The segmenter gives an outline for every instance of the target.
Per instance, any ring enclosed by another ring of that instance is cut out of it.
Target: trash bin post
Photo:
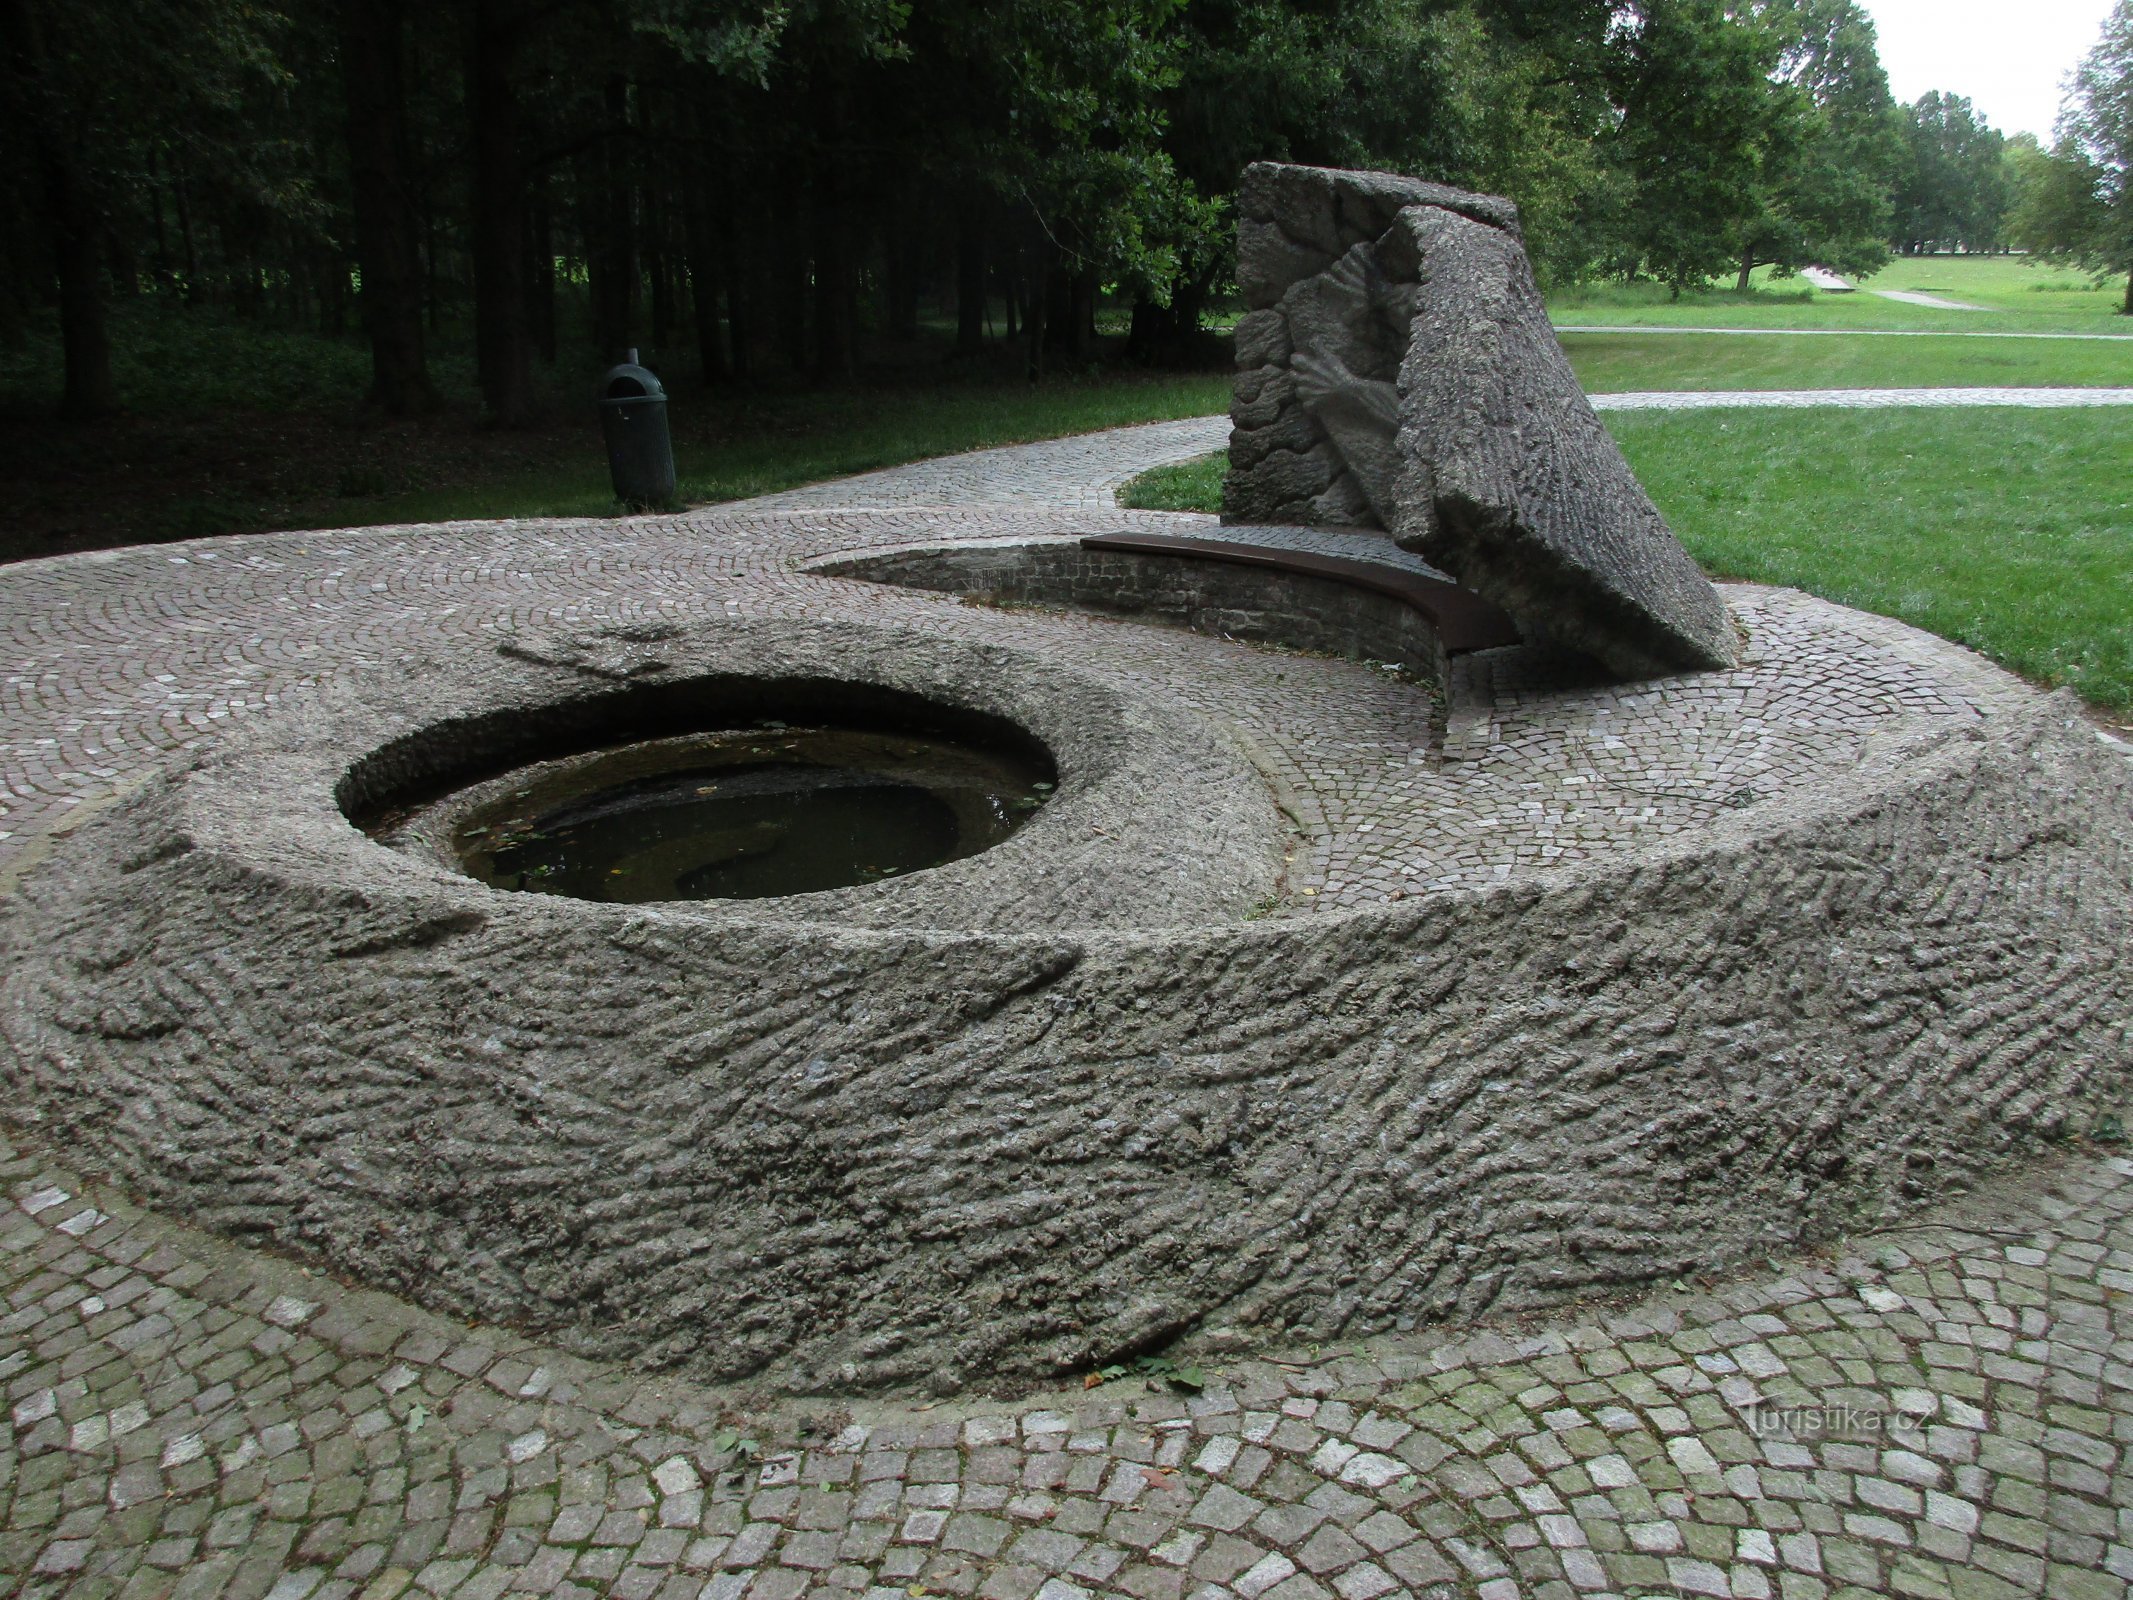
[[[675,501],[676,477],[667,412],[667,398],[658,377],[637,363],[638,350],[630,349],[625,362],[610,369],[600,381],[596,402],[609,458],[613,488],[618,499],[636,509],[669,507]]]

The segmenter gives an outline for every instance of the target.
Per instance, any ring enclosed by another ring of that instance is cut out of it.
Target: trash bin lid
[[[596,399],[628,399],[665,395],[659,379],[648,369],[633,362],[626,362],[610,368],[600,379]]]

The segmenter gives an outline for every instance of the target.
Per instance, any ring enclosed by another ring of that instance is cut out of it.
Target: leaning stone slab
[[[1385,269],[1375,249],[1407,207],[1427,203],[1518,234],[1517,209],[1508,201],[1392,174],[1257,163],[1247,168],[1240,188],[1239,285],[1247,310],[1236,330],[1238,365],[1232,407],[1231,469],[1224,488],[1224,519],[1244,523],[1385,527],[1380,510],[1396,474],[1393,385],[1405,350],[1415,287],[1410,262]],[[1351,409],[1338,396],[1361,385],[1377,385],[1374,396]],[[1303,369],[1291,366],[1298,351],[1306,354]],[[1375,429],[1363,426],[1373,410],[1379,414]]]
[[[1575,645],[1631,678],[1733,664],[1737,645],[1723,602],[1666,526],[1593,413],[1554,337],[1525,256],[1512,203],[1395,175],[1259,163],[1248,169],[1241,189],[1239,281],[1249,310],[1240,323],[1225,521],[1381,528],[1516,616],[1528,636]]]
[[[1552,330],[1523,248],[1504,232],[1434,207],[1415,207],[1399,218],[1419,263],[1420,291],[1399,380],[1401,469],[1391,526],[1396,538],[1537,630],[1592,654],[1626,678],[1734,664],[1737,640],[1724,603],[1644,492],[1587,399]]]

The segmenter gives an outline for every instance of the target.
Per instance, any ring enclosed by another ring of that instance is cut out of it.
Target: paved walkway
[[[1115,505],[1115,489],[1148,468],[1226,450],[1231,429],[1227,415],[1215,415],[939,458],[763,497],[747,503],[757,509],[911,508],[915,507],[1034,506],[1088,509]]]
[[[1197,1392],[1135,1377],[1012,1399],[784,1404],[584,1363],[503,1330],[461,1326],[133,1208],[20,1129],[0,1146],[0,1594],[392,1599],[404,1595],[699,1597],[952,1594],[1294,1600],[1609,1595],[2122,1597],[2133,1571],[2133,1255],[2133,1161],[2084,1141],[1962,1211],[1652,1298],[1474,1332],[1408,1334],[1337,1348],[1212,1353]],[[595,615],[718,611],[729,592],[722,542],[792,527],[843,535],[837,504],[898,505],[914,533],[969,537],[1006,513],[913,512],[970,480],[1086,516],[1086,489],[1220,445],[1220,418],[913,467],[812,491],[816,502],[629,523],[505,524],[272,536],[92,555],[0,569],[0,873],[173,750],[211,745],[222,726],[350,664],[389,664],[414,640]],[[1245,651],[1180,635],[1177,649]]]
[[[1935,309],[1968,312],[1982,311],[1989,308],[1928,293],[1885,289],[1871,289],[1866,292],[1891,301]]]

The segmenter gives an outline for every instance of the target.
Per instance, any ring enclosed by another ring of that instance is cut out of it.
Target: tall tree
[[[509,426],[525,422],[531,405],[531,351],[526,296],[527,175],[515,67],[529,18],[516,0],[468,0],[464,26],[464,76],[472,198],[469,240],[474,292],[476,368],[490,420]]]
[[[1892,186],[1902,173],[1906,152],[1899,119],[1878,56],[1874,25],[1855,0],[1761,0],[1757,15],[1779,40],[1780,56],[1770,95],[1770,134],[1758,171],[1754,212],[1742,233],[1737,286],[1745,292],[1755,266],[1770,265],[1789,271],[1812,263],[1863,276],[1887,261]]]
[[[2007,180],[2012,199],[2006,227],[2009,243],[2038,257],[2054,256],[2079,260],[2088,251],[2106,220],[2106,208],[2099,196],[2103,175],[2071,135],[2062,136],[2049,151],[2032,135],[2022,132],[2009,140],[2007,148]]]
[[[260,248],[292,257],[299,232],[307,248],[313,235],[289,225],[310,215],[312,179],[286,166],[285,90],[291,77],[280,52],[290,27],[283,14],[251,0],[0,0],[0,101],[7,117],[10,147],[33,175],[28,210],[40,243],[28,256],[56,289],[65,357],[65,410],[82,417],[102,414],[117,405],[104,303],[112,287],[134,288],[131,247],[144,221],[140,200],[172,166],[188,171],[221,202],[232,287],[261,288]]]
[[[2120,0],[2103,26],[2102,37],[2075,72],[2064,123],[2068,140],[2088,168],[2093,211],[2078,252],[2096,271],[2126,274],[2123,313],[2133,316],[2133,0]]]
[[[1989,249],[1999,244],[2009,199],[2004,168],[2004,137],[1983,121],[1967,98],[1931,91],[1909,107],[1910,160],[1895,193],[1895,242],[1908,254],[1931,248]]]
[[[1617,154],[1636,185],[1636,198],[1623,232],[1629,260],[1669,285],[1675,295],[1736,262],[1738,243],[1756,214],[1756,187],[1771,137],[1770,78],[1780,56],[1777,37],[1751,13],[1710,0],[1641,0],[1626,31]]]
[[[404,0],[340,0],[338,19],[356,257],[360,268],[362,317],[373,360],[372,400],[390,415],[406,415],[433,407],[438,400],[427,371],[422,320],[423,287],[410,182],[403,65]]]
[[[105,198],[95,190],[93,150],[97,130],[76,120],[89,91],[65,54],[57,56],[48,44],[49,20],[32,0],[6,0],[3,16],[14,137],[34,168],[32,190],[57,278],[65,372],[63,411],[74,418],[93,418],[115,410],[118,402],[104,308],[103,259]]]

